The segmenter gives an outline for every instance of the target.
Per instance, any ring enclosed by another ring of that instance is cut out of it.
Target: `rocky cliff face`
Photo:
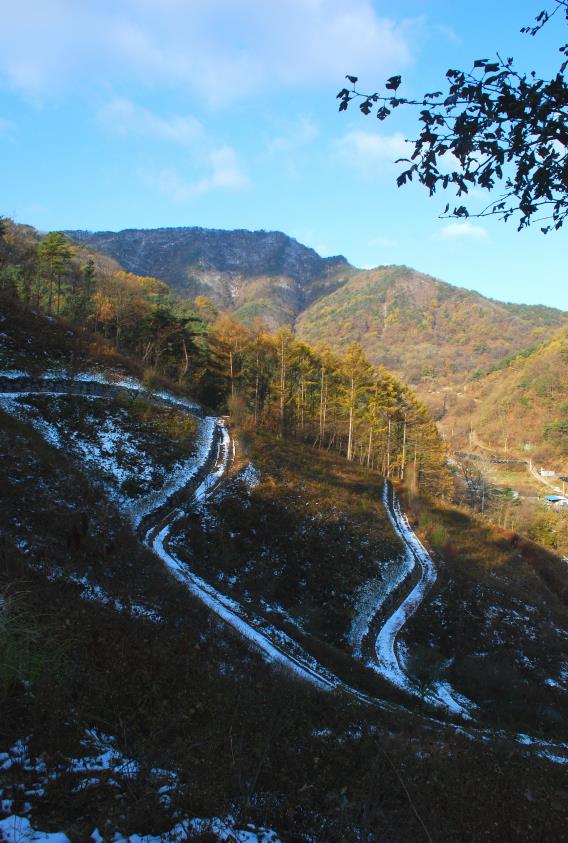
[[[228,231],[199,228],[166,228],[150,230],[125,230],[117,232],[66,231],[71,238],[114,258],[126,269],[137,274],[154,276],[164,281],[180,296],[193,298],[197,295],[206,295],[218,306],[224,309],[243,310],[241,315],[246,319],[263,311],[270,323],[292,322],[297,314],[321,295],[338,288],[345,280],[345,273],[352,269],[343,256],[322,258],[314,250],[304,246],[281,232],[251,231],[242,230]]]

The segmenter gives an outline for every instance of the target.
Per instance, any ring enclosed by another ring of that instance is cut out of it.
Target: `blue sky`
[[[410,112],[381,124],[354,111],[339,115],[334,98],[348,72],[359,76],[364,86],[374,90],[389,76],[401,72],[408,95],[438,88],[447,67],[468,68],[474,58],[501,54],[515,56],[519,65],[546,73],[558,65],[557,47],[566,36],[562,22],[549,24],[536,39],[520,35],[520,26],[531,21],[547,0],[454,2],[447,0],[117,0],[3,0],[0,37],[0,174],[2,193],[0,212],[44,230],[73,228],[108,229],[188,225],[222,228],[279,229],[326,255],[341,253],[359,267],[399,262],[500,300],[549,304],[568,310],[567,230],[544,237],[537,229],[517,233],[514,225],[486,219],[465,224],[438,219],[446,198],[429,199],[420,188],[396,189],[394,159],[401,154],[415,124]]]

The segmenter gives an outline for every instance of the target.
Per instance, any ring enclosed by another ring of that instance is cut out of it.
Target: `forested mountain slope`
[[[335,350],[344,349],[353,341],[360,342],[372,363],[380,363],[424,392],[433,384],[460,384],[479,368],[486,368],[536,342],[548,339],[553,331],[568,322],[568,315],[554,308],[503,303],[441,281],[404,266],[384,266],[369,270],[356,270],[342,257],[324,258],[280,232],[227,231],[198,228],[177,228],[112,232],[68,232],[74,241],[111,256],[130,272],[153,276],[167,283],[177,296],[192,300],[199,295],[209,298],[220,312],[229,311],[246,324],[262,321],[271,329],[281,324],[295,325],[298,336],[312,344],[325,343]]]
[[[284,323],[290,324],[299,312],[319,296],[343,283],[346,274],[351,268],[343,257],[321,258],[315,251],[304,246],[281,232],[251,231],[242,230],[228,231],[199,228],[165,228],[149,230],[126,230],[118,232],[96,232],[72,231],[66,232],[72,239],[113,257],[126,269],[140,275],[150,275],[166,282],[177,295],[189,299],[206,295],[220,310],[236,310],[241,320],[249,322],[258,317],[271,327]]]
[[[465,393],[448,403],[446,414],[440,423],[443,430],[458,444],[466,443],[470,429],[474,429],[480,441],[502,454],[506,452],[547,466],[565,470],[568,465],[568,329],[562,328],[549,341],[509,358],[488,372],[481,372],[468,385]]]
[[[361,830],[409,843],[420,838],[421,816],[434,838],[479,839],[489,818],[500,835],[513,827],[521,840],[524,826],[536,817],[552,840],[563,829],[562,815],[549,807],[550,792],[561,802],[565,793],[563,768],[550,757],[564,758],[565,664],[562,634],[566,624],[564,563],[528,544],[512,545],[505,534],[476,525],[449,507],[420,509],[416,498],[412,516],[446,560],[435,577],[418,612],[412,552],[402,552],[411,527],[382,504],[381,479],[356,463],[290,439],[243,430],[235,452],[224,443],[226,477],[192,486],[192,471],[217,468],[214,439],[210,458],[200,443],[201,432],[214,426],[173,402],[164,405],[135,379],[128,360],[115,357],[130,396],[65,394],[64,373],[102,373],[109,358],[59,320],[23,311],[3,303],[5,365],[19,366],[0,396],[0,452],[3,456],[0,663],[2,812],[31,818],[35,828],[63,831],[72,839],[87,839],[96,825],[108,834],[149,834],[181,841],[189,830],[223,839],[210,828],[246,829],[252,842],[298,839],[358,840]],[[416,617],[402,634],[399,676],[413,671],[407,687],[389,681],[389,667],[373,654],[373,641],[402,599]],[[317,683],[279,665],[241,635],[242,628],[308,652]],[[455,686],[470,699],[475,722],[443,723],[454,715],[439,707],[428,717],[428,694],[450,701]],[[163,508],[173,461],[186,463],[187,485]],[[51,383],[52,394],[33,394],[23,380],[31,369]],[[237,630],[212,613],[213,594],[226,614],[239,610]],[[514,793],[538,780],[544,792],[517,805]],[[477,799],[454,782],[475,775]],[[337,691],[323,690],[316,678],[340,676]],[[207,585],[208,604],[195,598],[195,580]],[[158,507],[138,522],[141,501]],[[169,576],[168,561],[178,564],[180,577]],[[344,795],[347,800],[339,813],[334,804]]]
[[[475,292],[456,287],[402,266],[387,266],[353,273],[345,285],[309,306],[296,322],[297,334],[312,344],[322,342],[339,349],[354,340],[361,343],[371,361],[384,365],[408,382],[426,388],[433,383],[463,383],[477,368],[489,366],[513,352],[520,351],[534,342],[547,339],[553,331],[568,321],[568,314],[552,308],[505,304],[488,299]]]

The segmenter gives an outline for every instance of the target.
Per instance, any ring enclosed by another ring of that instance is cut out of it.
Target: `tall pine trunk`
[[[347,448],[347,458],[350,462],[352,459],[353,424],[354,404],[354,400],[355,386],[354,377],[351,377],[351,390],[350,394],[349,417],[348,443]]]
[[[403,433],[402,454],[401,459],[401,463],[400,478],[402,482],[404,479],[405,468],[406,454],[406,442],[407,428],[406,413],[404,417]]]
[[[284,335],[281,339],[280,360],[280,407],[279,430],[279,435],[281,439],[284,434],[285,406],[285,383],[286,373],[284,347]]]
[[[259,386],[260,368],[259,355],[257,352],[256,361],[255,393],[254,408],[254,426],[256,430],[258,422],[259,398]]]
[[[389,415],[388,420],[387,447],[386,452],[386,472],[385,472],[387,479],[390,478],[390,471],[391,455],[390,451],[391,433],[391,419]]]

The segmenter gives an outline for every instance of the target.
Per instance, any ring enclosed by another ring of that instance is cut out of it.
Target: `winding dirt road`
[[[188,482],[158,503],[138,524],[138,533],[145,544],[151,548],[177,579],[217,615],[260,650],[268,661],[279,665],[321,690],[342,692],[362,703],[388,710],[409,711],[405,706],[391,703],[361,692],[342,681],[307,652],[294,640],[262,619],[251,614],[235,601],[223,595],[178,559],[170,545],[170,535],[175,524],[190,510],[207,499],[222,481],[235,458],[235,444],[230,435],[226,418],[204,417],[203,423],[211,433],[208,449],[204,452],[201,464],[195,467]],[[399,688],[421,699],[453,720],[417,715],[431,723],[460,730],[476,740],[510,739],[557,763],[568,764],[568,744],[543,741],[524,735],[456,724],[453,718],[472,723],[474,706],[442,682],[423,692],[404,669],[404,664],[397,652],[397,639],[406,621],[416,612],[436,578],[435,564],[411,528],[391,487],[385,482],[383,500],[391,525],[420,571],[418,582],[384,622],[377,634],[375,642],[376,662],[370,666]],[[111,399],[117,396],[116,389],[144,392],[143,387],[115,386],[105,381],[69,381],[43,379],[38,387],[37,380],[29,378],[11,379],[0,377],[0,396],[23,396],[28,394],[81,395]],[[158,399],[184,406],[181,400],[162,396]],[[184,498],[177,507],[167,504],[176,498]],[[186,401],[185,410],[194,414],[194,405]]]

